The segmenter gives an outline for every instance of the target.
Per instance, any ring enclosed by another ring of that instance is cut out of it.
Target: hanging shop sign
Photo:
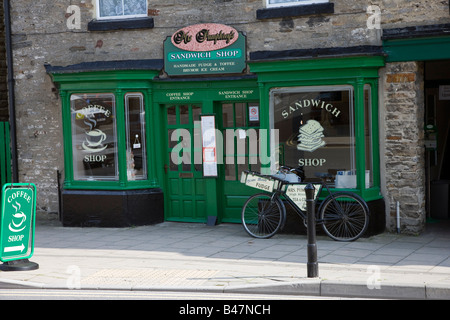
[[[165,70],[168,75],[195,75],[210,74],[241,73],[246,67],[246,40],[244,34],[231,27],[220,24],[208,23],[194,25],[183,28],[175,32],[172,36],[167,38],[164,42],[164,56]]]

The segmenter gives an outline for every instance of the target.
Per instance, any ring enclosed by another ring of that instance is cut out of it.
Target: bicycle
[[[246,201],[242,209],[242,221],[245,231],[253,237],[263,239],[270,238],[283,228],[286,221],[286,208],[283,200],[285,200],[303,220],[305,226],[307,225],[306,200],[304,189],[308,183],[304,182],[303,169],[282,166],[279,171],[286,176],[294,173],[299,179],[295,182],[271,175],[263,175],[257,172],[244,171],[240,181],[249,186],[268,192],[255,194]],[[324,187],[328,191],[328,195],[320,204],[319,208],[316,212],[316,223],[321,224],[324,231],[330,238],[339,241],[353,241],[361,237],[367,229],[369,221],[369,210],[366,202],[359,196],[354,193],[345,191],[333,193],[324,181],[311,182],[315,190],[314,198],[316,202]]]

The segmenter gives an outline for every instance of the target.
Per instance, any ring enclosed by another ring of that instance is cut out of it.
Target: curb
[[[296,282],[288,284],[275,285],[236,287],[225,288],[223,292],[244,293],[262,293],[266,294],[273,293],[291,295],[305,295],[329,297],[366,298],[381,299],[430,300],[450,300],[450,286],[436,284],[422,285],[413,284],[383,283],[377,288],[369,289],[366,283],[356,282],[349,282],[330,280],[322,280],[316,279],[316,280]]]
[[[196,292],[258,294],[297,295],[329,297],[338,297],[370,299],[388,299],[411,300],[450,300],[450,286],[446,285],[434,284],[425,285],[409,284],[383,283],[377,288],[369,289],[365,283],[357,282],[350,282],[315,279],[309,279],[301,281],[283,284],[213,287],[203,286],[205,287],[141,287],[137,286],[133,287],[113,286],[104,287],[98,286],[91,286],[79,288],[85,290],[114,290],[137,291],[159,291],[182,292]],[[65,287],[48,285],[34,282],[2,279],[0,282],[0,289],[43,289],[66,290],[78,290]]]

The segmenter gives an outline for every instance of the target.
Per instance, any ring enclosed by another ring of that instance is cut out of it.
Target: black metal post
[[[313,184],[308,184],[305,188],[306,199],[307,207],[307,235],[308,239],[307,250],[308,259],[307,266],[307,274],[308,278],[313,278],[318,277],[317,247],[316,242],[316,232],[315,209],[314,192],[315,190]]]

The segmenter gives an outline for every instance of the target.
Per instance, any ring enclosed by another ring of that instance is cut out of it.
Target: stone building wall
[[[6,52],[5,45],[4,15],[3,10],[3,2],[4,1],[0,0],[0,121],[9,121],[8,101],[7,80]]]
[[[425,155],[423,143],[424,135],[424,71],[422,62],[400,62],[398,63],[387,63],[381,75],[381,88],[380,93],[382,97],[380,107],[383,113],[380,120],[384,130],[384,152],[382,162],[384,162],[385,172],[382,176],[382,188],[384,187],[385,200],[388,209],[387,226],[389,230],[396,230],[397,200],[400,205],[401,228],[402,232],[414,234],[421,232],[424,226],[425,214]]]
[[[87,30],[87,25],[95,16],[95,0],[13,0],[11,6],[14,59],[19,175],[20,182],[35,182],[38,189],[38,208],[40,212],[53,213],[58,211],[57,182],[57,170],[63,171],[63,147],[60,97],[50,78],[45,72],[44,63],[61,66],[90,61],[133,59],[163,59],[163,41],[177,29],[193,24],[210,22],[226,24],[246,33],[248,52],[264,50],[280,50],[373,45],[381,45],[381,29],[367,27],[367,20],[373,17],[373,13],[367,11],[368,5],[378,5],[381,11],[380,28],[388,28],[430,24],[449,23],[448,1],[434,0],[384,0],[362,1],[346,0],[332,1],[335,13],[295,17],[276,18],[263,20],[256,19],[256,10],[264,8],[262,0],[149,0],[149,15],[154,18],[154,28],[138,30],[91,32]],[[395,120],[387,117],[399,116],[396,112],[386,111],[386,158],[405,138],[391,129],[390,124],[394,125]],[[69,5],[76,5],[81,9],[80,29],[68,29],[67,21],[71,14],[66,11]],[[390,184],[387,190],[391,202],[397,200],[395,178],[389,177],[386,182]],[[385,173],[395,175],[399,166],[405,165],[399,160],[398,164],[387,164]],[[419,150],[414,150],[414,160],[407,160],[418,168],[420,164]],[[400,170],[406,174],[401,178],[413,179],[416,184],[417,177],[405,170]],[[415,194],[407,185],[400,192]],[[388,88],[395,87],[397,83],[385,81]],[[388,104],[394,98],[387,95]],[[410,119],[416,128],[419,123]],[[404,207],[410,202],[402,201]]]

